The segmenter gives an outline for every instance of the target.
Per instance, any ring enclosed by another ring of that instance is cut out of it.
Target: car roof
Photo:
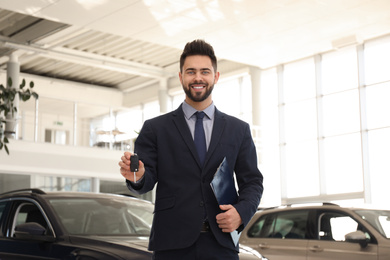
[[[334,203],[326,202],[321,202],[323,203],[292,204],[283,205],[271,207],[259,207],[257,212],[260,213],[260,212],[264,213],[269,212],[275,212],[295,210],[310,209],[325,209],[330,210],[328,209],[339,210],[389,210],[382,207],[376,207],[371,205],[349,206],[342,206]]]
[[[28,197],[35,196],[55,198],[55,197],[59,198],[63,197],[64,198],[105,198],[109,199],[116,198],[127,198],[133,200],[142,201],[146,203],[152,203],[149,201],[137,198],[131,195],[125,194],[100,193],[90,192],[86,192],[64,191],[54,191],[46,192],[40,189],[33,188],[31,189],[25,189],[15,190],[7,192],[0,194],[0,199],[8,198],[13,197],[23,197],[27,196]]]

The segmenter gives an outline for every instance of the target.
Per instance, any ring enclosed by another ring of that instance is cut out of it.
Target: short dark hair
[[[188,42],[185,46],[183,51],[180,57],[180,69],[181,73],[185,60],[188,56],[198,55],[202,55],[210,57],[214,71],[217,72],[217,59],[215,55],[213,47],[208,43],[203,40],[198,39],[191,42]]]

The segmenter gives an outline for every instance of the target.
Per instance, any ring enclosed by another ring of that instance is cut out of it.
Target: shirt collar
[[[182,105],[182,107],[184,114],[188,121],[197,111],[197,110],[191,106],[185,101],[184,101]],[[208,118],[212,119],[214,115],[215,110],[215,106],[213,102],[212,103],[212,104],[202,111],[206,114],[206,115]]]

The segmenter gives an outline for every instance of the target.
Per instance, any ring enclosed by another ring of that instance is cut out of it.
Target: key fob
[[[139,159],[137,154],[135,154],[130,157],[130,171],[133,172],[138,172],[139,164]]]

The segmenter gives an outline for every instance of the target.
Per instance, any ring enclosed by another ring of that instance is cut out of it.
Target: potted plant
[[[28,87],[26,87],[26,82],[24,78],[18,88],[12,88],[13,81],[10,76],[7,81],[7,86],[0,85],[0,150],[4,148],[8,155],[9,154],[9,150],[7,145],[9,141],[6,135],[5,126],[8,122],[9,124],[17,122],[15,118],[14,119],[14,114],[17,113],[17,107],[15,107],[14,102],[17,97],[23,102],[27,101],[32,97],[38,100],[38,94],[31,89],[35,86],[33,81],[30,82]]]

